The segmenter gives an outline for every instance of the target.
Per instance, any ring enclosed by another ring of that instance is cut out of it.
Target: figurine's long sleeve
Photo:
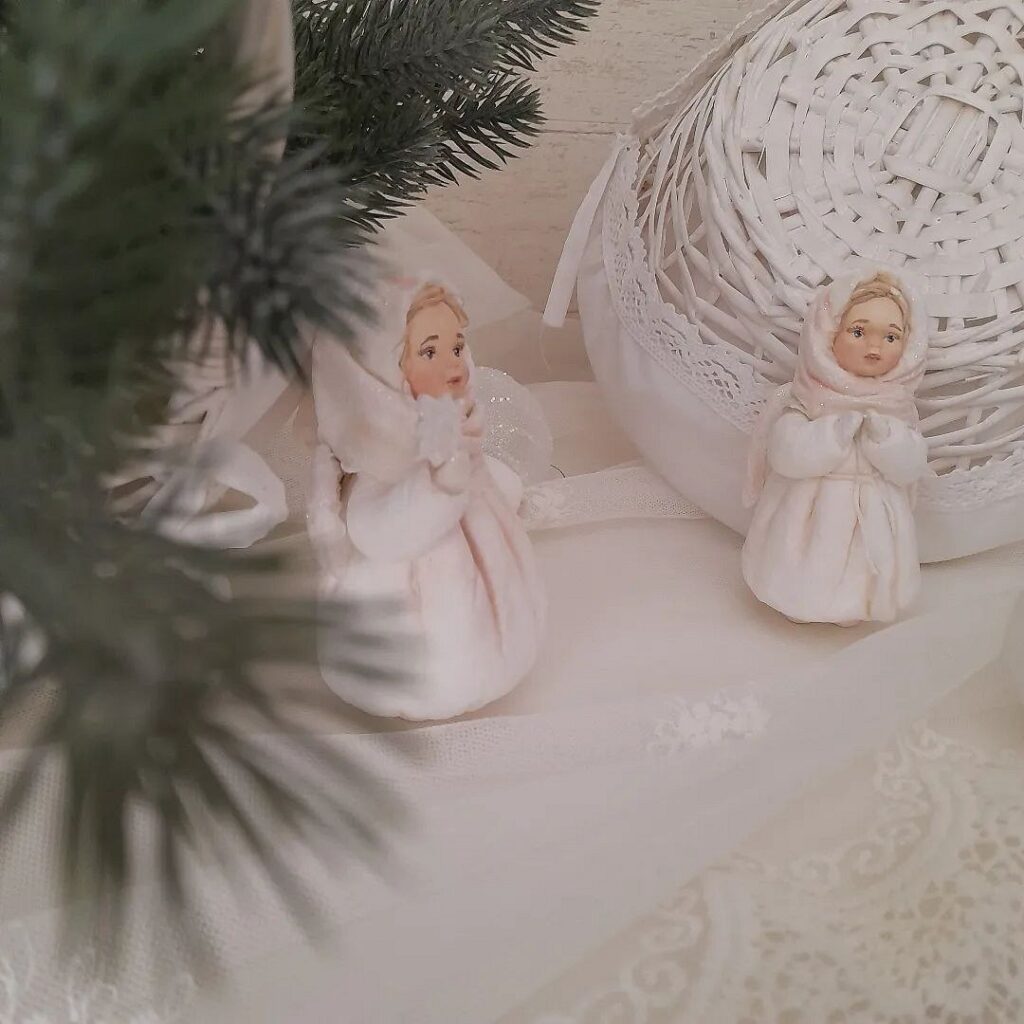
[[[770,435],[768,449],[769,464],[774,472],[789,479],[808,479],[824,476],[836,470],[849,456],[853,446],[852,434],[844,436],[844,417],[836,415],[824,416],[811,421],[799,411],[792,410],[783,414],[774,425]]]
[[[879,416],[870,421],[862,436],[861,449],[865,457],[887,480],[898,486],[907,486],[919,480],[927,471],[927,443],[920,433],[901,420]]]
[[[352,544],[367,558],[387,562],[400,562],[418,558],[430,551],[459,521],[466,509],[469,499],[468,493],[452,495],[438,488],[432,480],[428,465],[420,464],[408,476],[396,484],[385,484],[365,474],[357,475],[351,485],[347,503],[347,525]]]

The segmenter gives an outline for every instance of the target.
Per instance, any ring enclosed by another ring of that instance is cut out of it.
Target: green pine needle
[[[512,158],[516,149],[525,147],[540,130],[543,123],[539,92],[524,82],[510,77],[493,83],[488,89],[474,96],[461,99],[447,110],[441,124],[446,137],[447,160],[441,167],[450,167],[469,175],[474,174],[474,164],[496,170],[499,164]]]
[[[533,71],[538,59],[547,56],[560,46],[571,43],[576,34],[587,29],[587,20],[597,13],[600,0],[490,0],[500,11],[498,16],[502,35],[502,56],[510,68]]]
[[[302,148],[310,138],[325,139],[324,159],[336,166],[352,191],[347,213],[355,226],[372,228],[436,186],[497,168],[533,139],[542,125],[539,96],[519,74],[585,27],[587,18],[596,12],[598,0],[356,0],[350,3],[293,0],[299,66],[296,91],[310,119],[306,131],[292,135],[292,148]]]
[[[261,863],[284,893],[290,886],[267,852],[269,842],[333,827],[337,847],[355,854],[394,820],[394,807],[356,767],[321,753],[301,788],[272,748],[257,761],[245,738],[253,731],[280,733],[282,747],[312,748],[288,721],[301,704],[289,694],[271,699],[260,679],[270,663],[313,668],[324,613],[305,601],[259,601],[224,593],[223,580],[250,576],[254,589],[270,592],[280,563],[190,547],[163,536],[174,503],[144,522],[123,520],[114,509],[104,484],[152,446],[152,421],[139,413],[172,392],[197,328],[215,320],[225,325],[238,355],[251,337],[277,364],[296,370],[310,329],[346,337],[353,318],[364,314],[353,294],[367,262],[354,247],[364,237],[343,217],[348,195],[337,173],[308,151],[279,164],[268,158],[268,142],[287,130],[287,111],[257,111],[241,120],[232,114],[249,83],[237,72],[204,56],[217,50],[238,0],[106,0],[100,7],[75,0],[36,0],[15,5],[0,58],[0,731],[46,687],[55,695],[39,718],[33,745],[0,801],[0,826],[9,827],[40,782],[43,746],[61,760],[65,780],[60,809],[64,896],[91,908],[84,922],[103,953],[116,953],[129,886],[140,877],[138,817],[153,814],[163,831],[162,881],[176,913],[185,922],[193,898],[180,873],[198,833],[216,831],[261,852]],[[334,644],[347,653],[352,672],[395,686],[411,654],[383,608],[371,627],[365,608],[337,608],[330,622]],[[228,801],[215,780],[223,770],[242,794]],[[259,816],[242,804],[272,794]]]
[[[396,666],[408,664],[415,647],[396,628],[385,607],[318,608],[302,601],[230,595],[224,581],[250,581],[263,590],[283,566],[275,559],[188,547],[139,526],[110,519],[106,495],[97,486],[109,453],[97,438],[59,426],[65,444],[43,423],[36,434],[0,444],[0,506],[4,512],[0,546],[0,635],[3,645],[0,722],[9,721],[36,698],[41,681],[57,685],[31,746],[62,751],[66,784],[62,811],[64,894],[69,903],[86,899],[91,910],[84,922],[103,953],[113,957],[119,949],[126,891],[144,869],[138,815],[151,813],[165,822],[166,868],[186,860],[198,834],[238,854],[247,847],[286,894],[289,879],[266,855],[270,845],[314,831],[331,835],[337,848],[362,855],[377,851],[400,810],[354,762],[298,733],[294,716],[318,702],[321,716],[338,712],[326,690],[302,696],[268,688],[261,678],[268,663],[310,669],[316,662],[316,632],[328,625],[348,655],[348,670],[369,677],[384,668],[383,685],[396,685]],[[43,760],[27,757],[0,802],[0,822],[12,822],[34,794]],[[192,904],[192,894],[167,877],[184,916]],[[60,474],[60,449],[78,448],[77,458]],[[302,752],[310,768],[302,779],[288,765]],[[257,746],[255,734],[276,734],[279,745]],[[38,558],[39,549],[61,552],[60,560]],[[291,906],[306,924],[304,906]]]
[[[493,0],[369,0],[347,5],[321,4],[314,0],[294,0],[298,78],[297,89],[300,95],[315,95],[322,90],[365,90],[388,93],[403,85],[439,95],[485,84],[498,58]]]

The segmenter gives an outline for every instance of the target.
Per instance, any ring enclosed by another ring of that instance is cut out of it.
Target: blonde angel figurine
[[[865,621],[891,622],[916,599],[921,581],[913,508],[915,485],[928,471],[926,442],[919,431],[915,392],[923,378],[928,344],[926,316],[906,286],[886,271],[874,271],[843,278],[816,292],[805,322],[795,380],[778,391],[763,414],[753,439],[746,501],[757,508],[742,553],[742,572],[756,598],[796,621],[850,625]]]
[[[517,515],[524,487],[514,471],[481,452],[482,419],[473,399],[474,369],[465,337],[467,317],[456,294],[432,277],[387,282],[375,297],[376,319],[352,354],[330,338],[314,344],[312,381],[319,436],[309,514],[311,539],[321,566],[320,594],[325,599],[384,598],[403,607],[409,629],[423,639],[424,663],[411,686],[387,681],[367,682],[345,671],[332,651],[330,629],[321,634],[321,668],[327,684],[349,703],[376,715],[417,720],[443,720],[475,710],[509,692],[528,672],[537,656],[545,615],[545,601],[530,542]]]

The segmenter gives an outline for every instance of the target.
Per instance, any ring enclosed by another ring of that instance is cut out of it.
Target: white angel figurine
[[[742,572],[755,597],[795,621],[850,625],[865,621],[892,621],[915,600],[920,586],[920,569],[913,512],[915,485],[928,471],[926,442],[919,431],[915,392],[923,378],[928,344],[926,316],[906,286],[886,271],[850,275],[816,292],[804,326],[794,382],[778,390],[763,414],[753,439],[746,501],[757,508],[742,553]]]
[[[338,666],[328,629],[321,633],[321,667],[326,683],[346,701],[372,714],[416,720],[443,720],[476,710],[510,691],[531,668],[539,649],[545,616],[545,600],[530,543],[517,513],[524,487],[514,471],[481,452],[482,417],[473,400],[473,366],[464,334],[468,319],[456,294],[431,277],[384,284],[375,299],[376,320],[351,353],[331,338],[314,344],[312,381],[319,436],[310,506],[310,535],[321,566],[322,599],[381,598],[399,602],[409,626],[424,642],[424,664],[412,685],[359,679]]]

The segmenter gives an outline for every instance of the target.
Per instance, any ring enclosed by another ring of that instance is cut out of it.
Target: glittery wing
[[[504,372],[488,367],[477,367],[474,371],[474,393],[478,408],[482,411],[484,423],[483,451],[512,468],[527,486],[546,480],[551,476],[554,443],[552,433],[539,403],[529,390]]]

